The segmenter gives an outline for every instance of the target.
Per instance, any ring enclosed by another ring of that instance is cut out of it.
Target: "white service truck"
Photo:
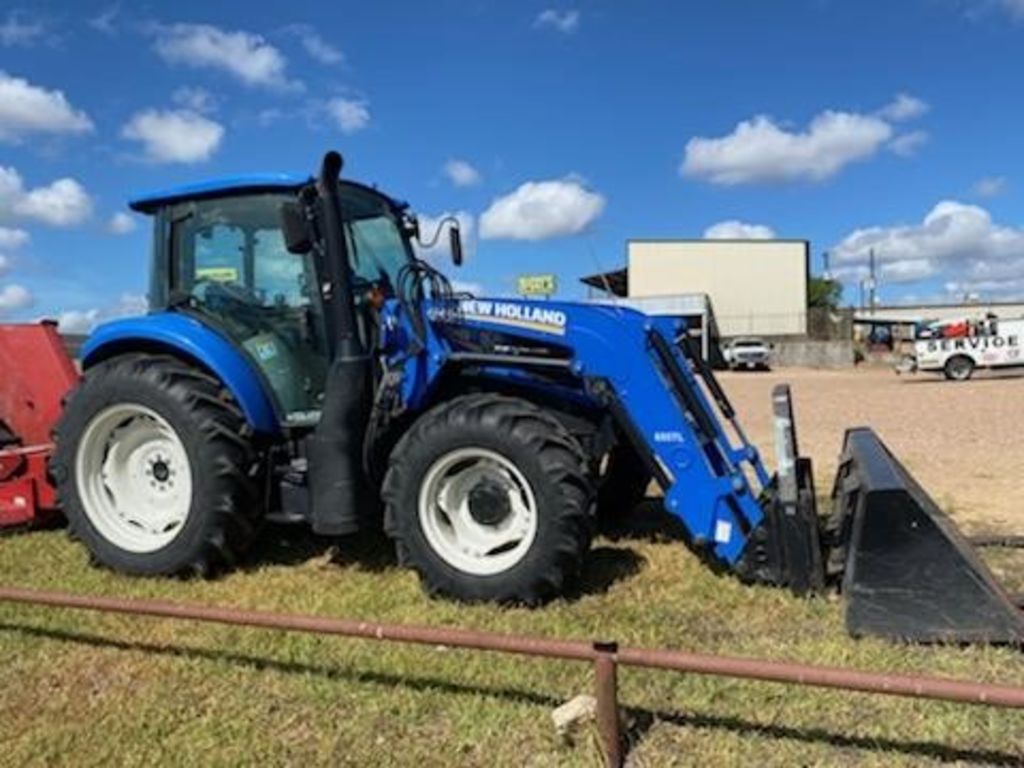
[[[948,380],[963,381],[969,379],[977,368],[998,368],[1024,366],[1024,318],[1006,319],[989,316],[983,319],[929,324],[919,327],[915,335],[913,354],[904,356],[897,368],[898,373],[919,371],[943,373]]]

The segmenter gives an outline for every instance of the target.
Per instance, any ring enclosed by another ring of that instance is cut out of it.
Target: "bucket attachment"
[[[871,635],[912,642],[1024,644],[1024,616],[949,517],[943,513],[871,429],[861,428],[848,430],[833,492],[834,512],[828,529],[833,547],[828,554],[827,573],[841,575],[848,631],[854,636]]]
[[[838,583],[845,599],[846,627],[853,636],[872,635],[905,642],[984,643],[1024,645],[1024,615],[963,535],[869,428],[848,430],[832,495],[833,513],[825,526],[817,515],[810,460],[799,456],[789,387],[780,384],[772,392],[777,472],[761,495],[763,519],[750,533],[746,548],[735,569],[745,581],[783,586],[798,594],[819,593]]]

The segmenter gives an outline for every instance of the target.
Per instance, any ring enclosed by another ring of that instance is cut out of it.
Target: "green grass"
[[[576,694],[590,692],[591,674],[586,665],[472,652],[0,604],[0,765],[232,765],[255,762],[265,765],[551,766],[598,765],[601,758],[592,726],[565,743],[555,736],[549,711]],[[538,610],[458,605],[424,598],[413,574],[394,567],[379,546],[355,556],[331,557],[325,545],[298,530],[272,529],[247,567],[213,582],[130,579],[88,566],[84,553],[57,530],[0,539],[0,580],[2,584],[436,625],[459,626],[569,638],[615,639],[624,644],[676,648],[963,678],[1024,685],[1023,656],[1008,649],[908,647],[846,637],[837,600],[799,600],[782,591],[746,586],[708,571],[679,543],[639,538],[597,542],[580,594]],[[621,700],[628,708],[631,765],[915,765],[950,762],[1013,765],[1024,764],[1024,716],[1019,712],[623,668],[620,673]],[[1020,573],[1022,564],[1001,556],[999,568]]]

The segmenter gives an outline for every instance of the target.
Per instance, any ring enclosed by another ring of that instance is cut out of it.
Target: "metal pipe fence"
[[[843,668],[666,650],[622,647],[614,642],[589,642],[504,634],[465,629],[394,624],[297,614],[287,614],[151,600],[89,596],[11,587],[0,587],[0,602],[166,618],[289,631],[487,651],[588,662],[594,666],[596,721],[604,755],[609,766],[621,766],[625,754],[620,725],[617,685],[618,666],[642,667],[716,676],[763,681],[1012,708],[1024,708],[1024,688],[930,677],[868,672]]]

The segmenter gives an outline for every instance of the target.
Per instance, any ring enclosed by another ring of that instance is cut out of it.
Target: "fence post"
[[[622,747],[617,696],[617,667],[615,655],[618,651],[618,644],[614,642],[594,642],[593,647],[596,655],[594,661],[596,712],[596,720],[607,766],[611,768],[620,768],[623,763]]]

